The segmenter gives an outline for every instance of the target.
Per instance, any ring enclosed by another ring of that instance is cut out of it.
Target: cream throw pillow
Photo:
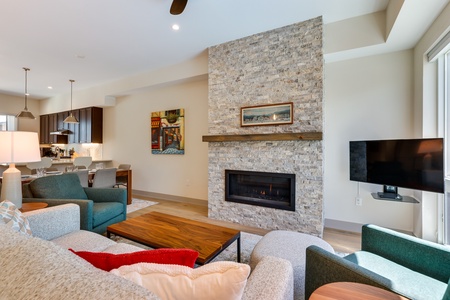
[[[163,300],[226,300],[241,299],[250,271],[250,267],[245,264],[225,261],[210,263],[194,269],[185,266],[148,263],[140,263],[122,267],[109,271],[116,275],[121,276],[138,284],[157,294]]]
[[[5,200],[0,203],[0,220],[5,224],[15,230],[21,233],[28,235],[32,235],[28,220],[26,219],[13,203],[7,200]]]

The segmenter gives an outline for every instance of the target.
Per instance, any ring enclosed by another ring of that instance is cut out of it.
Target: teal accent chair
[[[69,203],[73,203],[80,206],[80,225],[81,229],[103,234],[108,226],[126,219],[127,205],[127,195],[125,189],[107,188],[94,188],[82,187],[78,175],[74,173],[67,173],[60,175],[40,177],[27,184],[23,184],[23,202],[45,202],[50,206],[54,206]]]
[[[370,285],[385,289],[411,299],[424,299],[428,300],[437,299],[450,299],[450,248],[443,245],[427,241],[422,239],[374,225],[369,224],[362,227],[362,233],[361,250],[343,257],[331,253],[319,247],[311,246],[306,249],[305,299],[309,298],[313,291],[323,285],[334,282],[356,282]]]

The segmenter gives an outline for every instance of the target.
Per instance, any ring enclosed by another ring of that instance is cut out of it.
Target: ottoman
[[[294,299],[304,300],[305,268],[305,264],[306,248],[312,245],[316,245],[334,254],[334,249],[326,242],[322,239],[314,236],[302,233],[290,231],[276,230],[268,233],[257,243],[250,257],[250,265],[252,269],[256,266],[261,259],[266,256],[272,256],[285,259],[291,262],[294,273]]]

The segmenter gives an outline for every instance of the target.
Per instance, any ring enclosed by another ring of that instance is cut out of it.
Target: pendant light
[[[27,72],[31,70],[30,69],[25,67],[22,69],[25,70],[25,105],[24,110],[22,110],[18,115],[17,113],[16,117],[19,118],[36,119],[32,113],[28,111],[27,104],[27,98],[28,94],[27,89]]]
[[[74,80],[69,80],[71,83],[71,108],[70,115],[62,122],[67,123],[79,123],[79,122],[76,117],[73,116],[72,109],[72,100],[73,88],[73,84]]]

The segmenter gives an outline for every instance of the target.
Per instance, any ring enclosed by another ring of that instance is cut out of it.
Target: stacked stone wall
[[[215,46],[209,49],[209,135],[219,135],[300,132],[323,132],[323,55],[322,34],[323,30],[322,17],[313,19]],[[268,229],[292,230],[322,236],[323,232],[323,141],[246,141],[244,142],[209,142],[208,212],[210,218],[235,222],[245,225]],[[286,173],[296,174],[296,208],[295,212],[224,201],[225,169]],[[280,103],[292,102],[294,110],[293,124],[285,125],[240,127],[240,113],[241,107]]]

